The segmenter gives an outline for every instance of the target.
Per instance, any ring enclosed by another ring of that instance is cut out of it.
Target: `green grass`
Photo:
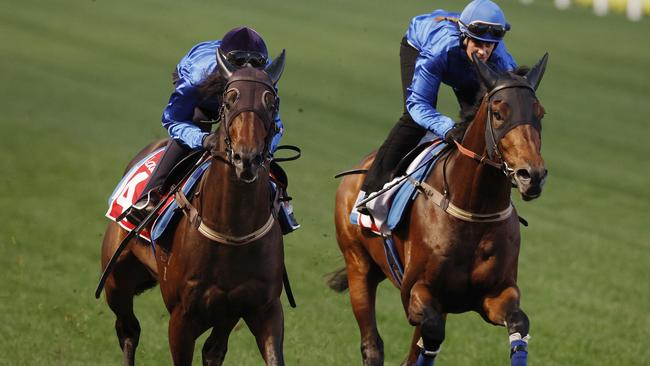
[[[113,315],[103,301],[94,300],[93,293],[99,274],[99,252],[106,201],[128,160],[147,142],[166,135],[158,120],[171,90],[169,74],[181,56],[197,41],[217,38],[235,25],[250,24],[264,35],[273,55],[287,48],[287,67],[281,83],[282,114],[287,130],[283,142],[302,146],[302,160],[285,164],[302,229],[286,238],[286,260],[299,308],[286,310],[285,352],[287,364],[360,365],[358,330],[346,295],[336,295],[324,286],[323,275],[343,265],[335,240],[332,216],[336,172],[347,169],[380,143],[401,112],[398,54],[399,41],[411,17],[437,8],[462,9],[463,2],[439,1],[248,1],[226,5],[208,1],[70,1],[0,0],[0,59],[1,81],[0,208],[0,365],[60,365],[119,364],[121,358],[113,328]],[[532,226],[524,228],[519,283],[522,290],[522,305],[531,319],[530,365],[645,365],[650,354],[645,344],[650,335],[649,294],[650,255],[648,135],[650,60],[648,19],[633,24],[620,15],[599,18],[582,8],[561,12],[542,0],[528,6],[505,0],[502,5],[514,28],[507,40],[509,49],[521,64],[532,64],[549,50],[550,62],[538,94],[549,113],[544,121],[544,155],[550,174],[543,196],[536,202],[515,204]],[[450,315],[440,365],[504,365],[509,362],[506,330],[485,324],[476,314]],[[137,298],[136,308],[143,330],[137,358],[144,365],[171,364],[167,343],[167,314],[157,288]],[[396,365],[404,358],[411,333],[395,290],[383,284],[378,298],[378,323],[384,339],[387,365]],[[252,336],[244,327],[232,335],[226,365],[261,365]],[[447,89],[439,101],[442,111],[455,116],[455,100]]]

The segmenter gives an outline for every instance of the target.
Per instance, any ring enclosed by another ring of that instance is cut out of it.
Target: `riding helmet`
[[[482,41],[496,43],[501,41],[506,31],[510,30],[510,24],[506,22],[505,16],[503,12],[497,4],[490,0],[474,0],[465,7],[460,16],[459,26],[463,36]],[[493,32],[492,29],[498,29],[502,31]],[[478,32],[476,29],[489,31]]]

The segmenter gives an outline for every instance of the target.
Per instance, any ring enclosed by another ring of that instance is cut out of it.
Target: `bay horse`
[[[206,138],[214,139],[211,164],[203,176],[196,195],[188,201],[182,217],[175,228],[160,239],[154,256],[150,246],[139,239],[133,240],[121,254],[105,285],[106,301],[116,316],[115,327],[125,365],[133,365],[140,334],[140,325],[133,311],[133,297],[159,282],[164,302],[170,314],[168,331],[169,343],[174,365],[191,365],[196,338],[207,330],[213,328],[202,349],[203,363],[207,365],[222,365],[226,353],[229,334],[242,317],[257,340],[258,347],[267,365],[283,365],[283,312],[280,299],[284,266],[283,240],[279,224],[272,214],[271,190],[269,181],[270,143],[276,132],[273,117],[277,107],[276,84],[284,68],[284,52],[262,71],[249,66],[237,69],[217,51],[219,72],[227,79],[221,110],[221,124],[215,132]],[[101,248],[103,269],[127,232],[114,222],[109,222]],[[132,161],[130,166],[165,143],[161,142],[147,147]]]
[[[511,202],[511,188],[515,183],[524,200],[532,200],[540,196],[547,174],[541,154],[541,120],[545,112],[535,94],[544,72],[548,54],[523,76],[512,73],[497,73],[474,56],[474,61],[482,84],[488,89],[458,149],[452,149],[442,156],[422,185],[421,192],[412,203],[408,219],[392,232],[397,253],[404,269],[401,285],[392,277],[381,237],[350,223],[349,218],[362,183],[361,175],[348,175],[341,182],[336,193],[335,222],[337,240],[345,260],[345,267],[334,274],[329,281],[330,287],[340,292],[349,287],[352,308],[360,330],[363,365],[384,365],[383,343],[377,328],[375,312],[376,288],[387,277],[399,289],[406,317],[415,330],[405,365],[432,365],[443,341],[447,314],[476,311],[489,323],[507,327],[510,338],[513,366],[526,364],[529,320],[520,307],[520,292],[516,282],[520,239],[518,215]],[[374,157],[372,153],[357,168],[368,169]],[[436,202],[436,192],[442,199]]]

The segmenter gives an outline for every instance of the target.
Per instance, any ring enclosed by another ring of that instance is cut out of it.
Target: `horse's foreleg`
[[[238,318],[234,317],[220,320],[217,324],[215,324],[209,337],[207,338],[202,350],[203,362],[203,366],[218,366],[222,365],[227,351],[227,344],[230,333],[235,325],[237,324]]]
[[[422,342],[417,345],[422,349],[417,357],[416,366],[432,366],[439,351],[445,336],[445,327],[446,315],[439,312],[434,306],[434,302],[432,296],[428,287],[421,283],[416,283],[411,289],[408,310],[408,317],[411,324],[420,326],[420,330]]]
[[[350,296],[352,308],[360,330],[361,336],[361,350],[364,366],[377,365],[383,365],[384,359],[384,355],[383,342],[377,329],[375,308],[376,290],[378,285],[384,277],[378,275],[371,269],[374,264],[369,263],[370,259],[364,256],[363,259],[346,260]]]
[[[175,366],[186,365],[191,365],[192,361],[195,342],[198,333],[192,321],[184,316],[182,308],[184,306],[178,305],[172,310],[169,325],[168,332],[171,355]]]
[[[525,366],[527,363],[529,331],[529,321],[527,316],[519,307],[519,289],[515,286],[505,288],[498,296],[485,298],[483,304],[484,311],[487,318],[493,323],[499,325],[505,325],[508,330],[511,347],[511,366]]]
[[[421,338],[421,332],[419,324],[415,329],[412,338],[409,353],[406,358],[403,362],[401,366],[407,366],[414,365],[420,353],[420,348],[418,344]]]
[[[282,305],[278,297],[267,306],[253,313],[248,315],[244,318],[249,328],[254,335],[261,354],[264,359],[267,366],[271,365],[278,366],[284,365],[283,352],[283,339],[284,325]]]

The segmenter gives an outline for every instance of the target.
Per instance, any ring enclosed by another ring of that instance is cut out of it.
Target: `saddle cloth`
[[[116,222],[121,213],[128,209],[139,198],[147,184],[157,164],[164,154],[165,146],[151,153],[132,167],[124,176],[108,199],[108,210],[104,216]],[[145,227],[139,234],[141,238],[149,242],[155,241],[163,234],[166,228],[175,214],[175,209],[178,207],[172,195],[160,209],[158,218],[154,222],[150,229]],[[199,166],[185,182],[183,182],[180,189],[186,194],[193,188],[209,165],[210,161],[209,159]],[[118,222],[121,227],[129,232],[135,228],[135,225],[125,218]]]
[[[404,179],[401,183],[397,184],[383,194],[365,204],[373,214],[372,218],[371,216],[360,214],[354,207],[350,215],[350,221],[351,223],[368,229],[376,234],[387,236],[399,225],[404,215],[417,195],[417,191],[415,186]],[[431,145],[424,149],[409,165],[405,173],[407,175],[411,174],[411,178],[419,182],[424,181],[448,144],[442,140],[437,139],[429,142]],[[384,188],[389,187],[405,176],[400,176],[385,184]]]
[[[164,154],[165,147],[153,152],[132,167],[118,184],[108,200],[108,210],[105,217],[117,222],[117,217],[131,206],[141,195],[154,169]],[[270,175],[271,199],[274,205],[274,214],[280,222],[284,234],[294,231],[300,227],[293,217],[293,208],[289,201],[279,199],[286,190],[287,181],[286,174],[276,163]],[[153,250],[155,251],[156,242],[165,232],[168,228],[174,225],[181,212],[178,205],[172,195],[161,208],[156,219],[150,229],[145,227],[139,234],[141,238],[153,244]],[[206,156],[204,161],[199,165],[186,181],[181,182],[180,190],[188,197],[213,160]],[[130,232],[135,229],[135,225],[125,218],[117,223],[124,229]]]

